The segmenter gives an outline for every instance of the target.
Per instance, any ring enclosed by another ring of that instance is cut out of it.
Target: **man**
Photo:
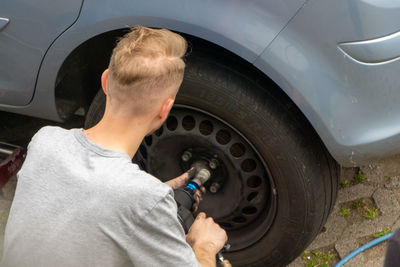
[[[56,127],[43,127],[32,139],[25,162],[18,175],[17,189],[6,228],[5,243],[2,266],[199,266],[215,266],[215,256],[227,240],[226,232],[203,213],[199,214],[186,237],[177,219],[177,209],[171,187],[139,169],[131,160],[145,136],[160,127],[167,117],[183,78],[185,64],[182,59],[186,51],[186,41],[180,36],[165,29],[157,30],[141,27],[136,27],[119,41],[113,52],[108,69],[101,76],[102,87],[106,95],[106,107],[104,117],[96,126],[87,130],[78,129],[66,130]],[[189,174],[185,174],[169,183],[175,187],[182,185]]]

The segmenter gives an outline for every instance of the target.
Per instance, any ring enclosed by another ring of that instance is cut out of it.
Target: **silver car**
[[[145,139],[134,159],[142,168],[162,179],[176,176],[199,160],[206,161],[214,177],[207,185],[208,192],[200,209],[211,216],[227,230],[232,248],[226,255],[235,266],[283,266],[298,256],[321,230],[334,204],[338,188],[339,166],[356,166],[377,158],[400,152],[400,0],[251,0],[245,1],[211,0],[202,1],[124,0],[35,0],[2,0],[0,4],[0,110],[63,122],[75,114],[86,117],[85,127],[93,126],[101,117],[106,99],[100,89],[100,74],[107,67],[112,48],[128,27],[136,25],[170,29],[184,35],[190,44],[190,53],[186,56],[187,70],[175,107],[163,127]]]

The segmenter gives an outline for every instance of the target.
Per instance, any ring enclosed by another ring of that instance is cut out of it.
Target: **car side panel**
[[[10,0],[2,0],[0,3],[0,17],[2,21],[9,20],[6,24],[2,23],[0,29],[0,104],[13,105],[19,106],[28,104],[33,95],[36,80],[41,62],[47,50],[53,41],[69,26],[75,21],[78,15],[83,0],[70,0],[66,1],[58,0],[35,0],[37,1],[23,0],[18,1]]]
[[[79,18],[75,24],[62,34],[49,49],[43,61],[38,78],[34,97],[31,103],[25,106],[0,105],[0,110],[13,112],[37,117],[60,121],[55,104],[54,88],[58,71],[64,61],[75,48],[89,39],[105,32],[137,25],[152,27],[167,28],[199,37],[222,46],[249,61],[254,61],[300,8],[306,0],[283,0],[279,1],[267,0],[234,1],[228,0],[209,0],[201,1],[189,0],[185,1],[175,0],[168,1],[160,0],[150,0],[144,1],[134,0],[85,0]]]
[[[336,160],[345,165],[357,165],[374,158],[400,152],[400,48],[394,44],[399,43],[400,19],[400,2],[393,0],[374,1],[370,0],[310,0],[299,12],[263,54],[254,62],[257,66],[278,83],[300,108],[312,124]]]
[[[91,33],[100,33],[107,29],[116,29],[141,24],[146,26],[167,28],[199,37],[224,47],[251,62],[259,55],[293,16],[306,0],[253,0],[243,1],[221,0],[206,0],[202,1],[190,0],[183,1],[179,0],[149,0],[145,1],[135,0],[121,0],[117,1],[109,0],[85,0],[81,16],[75,28],[77,30],[92,25],[98,25]]]
[[[108,0],[99,1],[87,0],[84,5],[80,19],[57,40],[49,50],[43,62],[33,100],[29,105],[22,107],[0,105],[1,109],[44,118],[59,120],[54,101],[54,86],[58,71],[66,57],[79,45],[88,39],[104,32],[139,24],[147,26],[168,28],[196,36],[220,45],[253,63],[276,82],[293,99],[310,121],[336,160],[343,165],[355,165],[364,163],[373,158],[399,152],[400,137],[399,120],[399,61],[395,58],[378,60],[380,55],[393,56],[396,52],[383,52],[381,40],[386,40],[385,36],[396,36],[400,28],[399,2],[394,0],[375,1],[371,0],[308,0],[303,6],[303,2],[282,1],[283,5],[278,10],[271,8],[268,17],[264,9],[277,1],[237,1],[237,8],[229,6],[226,1],[219,1],[220,5],[213,5],[216,1],[191,2],[192,6],[187,2],[152,0],[145,3],[125,0],[116,2]],[[367,40],[377,40],[378,46],[367,45],[368,49],[378,47],[377,51],[371,51],[373,62],[361,62],[367,53],[360,47],[348,49],[349,44],[364,45]],[[274,23],[273,18],[282,16],[286,18]],[[251,17],[256,12],[258,19]],[[393,47],[393,39],[388,47]],[[243,21],[249,19],[248,23]]]

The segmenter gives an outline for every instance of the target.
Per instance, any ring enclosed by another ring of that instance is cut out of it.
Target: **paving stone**
[[[3,198],[9,200],[13,200],[15,192],[16,185],[17,183],[17,179],[15,174],[14,176],[12,176],[6,184],[2,187],[1,191]]]
[[[297,258],[292,262],[288,265],[285,267],[304,267],[304,264],[303,264],[300,256]]]
[[[363,264],[364,260],[365,262],[364,257],[362,254],[358,254],[357,256],[353,258],[349,261],[347,262],[345,266],[348,267],[358,267],[363,266]]]
[[[384,188],[393,189],[400,189],[400,176],[395,176],[393,177],[389,177],[391,178],[387,180],[384,186],[386,187]]]
[[[4,234],[0,234],[0,261],[1,259],[3,254],[4,242]]]
[[[379,165],[381,166],[384,171],[384,174],[391,177],[395,176],[400,175],[400,163],[399,165],[400,159],[400,154],[397,154],[397,155],[387,158],[383,159],[379,161]]]
[[[391,189],[391,190],[395,196],[398,202],[400,203],[400,189]]]
[[[328,246],[334,244],[336,241],[340,236],[344,229],[347,225],[347,221],[334,210],[331,215],[328,219],[326,225],[325,224],[326,231],[318,235],[316,239],[311,243],[307,250],[312,250]]]
[[[338,203],[342,203],[356,200],[361,198],[370,197],[374,191],[374,187],[369,185],[359,184],[356,185],[344,188],[338,192]]]
[[[336,242],[335,247],[336,251],[337,251],[341,259],[342,259],[348,254],[352,251],[358,248],[360,245],[358,242],[354,240],[349,240],[351,241],[340,241]],[[351,266],[356,267],[362,266],[362,264],[365,260],[364,261],[364,257],[361,253],[346,263],[345,266],[347,267]]]
[[[345,167],[347,168],[343,167],[341,168],[340,177],[340,181],[344,181],[345,180],[349,181],[353,180],[354,176],[357,174],[358,168],[356,167],[349,167],[351,168]]]
[[[338,253],[340,258],[342,259],[348,254],[352,251],[358,248],[360,245],[356,240],[352,239],[353,240],[341,240],[336,242],[335,247],[335,248]]]
[[[7,200],[0,200],[0,234],[4,233],[5,228],[8,218],[9,212],[12,202],[13,201]]]
[[[376,218],[371,220],[367,220],[361,223],[352,225],[345,229],[340,239],[344,241],[357,239],[358,238],[368,236],[374,234],[387,228],[392,226],[394,222],[395,222],[397,218],[392,215],[389,215],[385,216],[380,216]]]
[[[364,267],[383,267],[384,263],[384,256],[380,257],[370,260],[365,263]]]
[[[373,197],[378,208],[383,216],[391,216],[398,215],[400,210],[400,206],[395,196],[391,190],[379,188],[380,189],[377,189],[373,195]]]
[[[381,164],[368,164],[370,165],[362,166],[360,167],[360,171],[365,175],[367,183],[368,182],[377,183],[381,183],[380,184],[384,182],[384,174],[381,166],[379,165]]]
[[[392,231],[394,231],[400,228],[400,217],[398,217],[394,223],[391,228]]]
[[[10,209],[12,202],[11,200],[0,200],[0,211],[4,211],[6,210],[8,211]]]
[[[386,253],[387,244],[387,240],[386,242],[382,242],[370,248],[363,252],[364,257],[366,260],[366,262],[371,261],[375,261],[377,258],[384,257]],[[371,240],[369,239],[364,239],[363,243],[361,244],[365,244],[369,242]]]
[[[6,224],[7,224],[8,219],[9,215],[9,210],[3,210],[5,211],[0,211],[0,234],[3,233],[4,233]]]

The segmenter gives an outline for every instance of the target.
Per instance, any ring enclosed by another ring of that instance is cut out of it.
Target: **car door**
[[[34,92],[36,79],[40,66],[42,60],[45,55],[47,50],[57,37],[76,21],[79,15],[80,9],[82,4],[82,0],[70,0],[66,1],[58,0],[37,0],[33,1],[29,0],[2,0],[0,3],[0,104],[19,106],[27,105],[30,101]]]

